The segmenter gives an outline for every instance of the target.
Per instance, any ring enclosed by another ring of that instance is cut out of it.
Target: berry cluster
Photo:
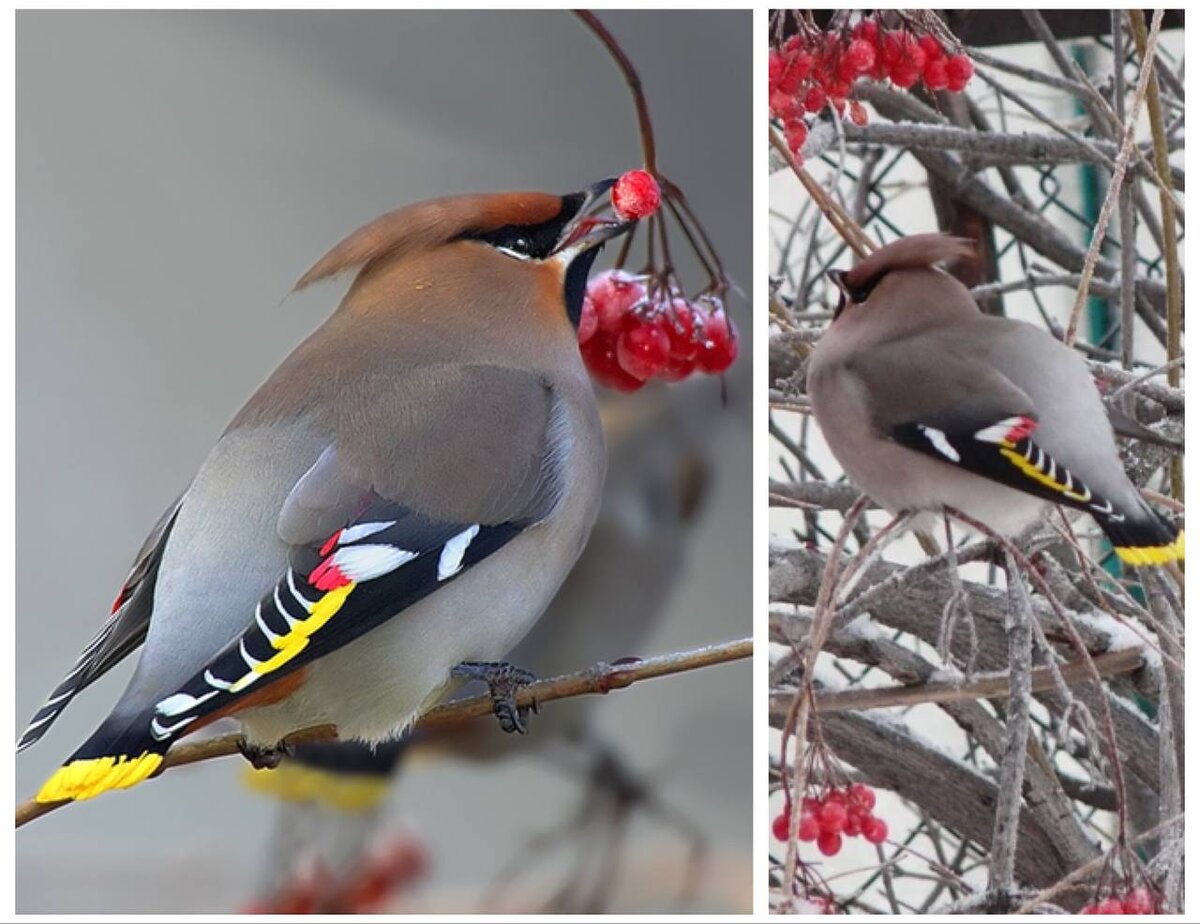
[[[240,914],[306,915],[313,914],[365,914],[379,911],[389,898],[426,874],[429,864],[424,848],[409,837],[402,835],[387,835],[383,840],[366,850],[340,880],[322,860],[310,857],[301,861],[290,879],[270,897],[252,902],[239,909]]]
[[[616,270],[600,273],[589,281],[578,330],[580,348],[585,364],[598,383],[622,391],[636,391],[653,378],[677,382],[698,371],[711,374],[722,374],[735,361],[738,351],[738,336],[719,299],[711,295],[688,300],[676,289],[649,289],[644,278]]]
[[[818,113],[829,105],[839,117],[848,118],[856,125],[865,125],[868,119],[866,108],[857,100],[848,100],[855,81],[862,77],[877,82],[890,81],[896,88],[909,89],[919,81],[930,91],[962,92],[974,74],[973,62],[963,53],[951,54],[933,34],[919,34],[908,26],[898,29],[886,29],[873,17],[866,17],[849,30],[797,32],[769,55],[770,107],[772,116],[782,123],[788,147],[798,159],[810,130],[805,115]]]
[[[1080,914],[1087,915],[1151,915],[1160,913],[1160,902],[1151,889],[1143,886],[1131,889],[1122,895],[1113,894],[1085,906],[1080,910]]]
[[[854,783],[842,789],[830,788],[819,796],[806,796],[802,803],[798,831],[798,839],[805,842],[815,841],[820,852],[827,856],[837,855],[842,847],[842,836],[862,836],[870,843],[878,845],[886,840],[888,833],[887,823],[871,813],[877,799],[874,789],[862,783]],[[789,833],[790,807],[785,807],[784,811],[773,820],[772,831],[777,840],[786,841]]]
[[[658,183],[652,174],[645,170],[637,169],[623,173],[613,186],[611,192],[611,200],[615,214],[623,220],[640,219],[648,217],[657,210],[661,202],[661,191]]]

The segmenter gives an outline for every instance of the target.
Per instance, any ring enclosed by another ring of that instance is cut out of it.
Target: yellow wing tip
[[[301,765],[294,762],[285,762],[276,768],[260,770],[248,769],[244,778],[247,786],[257,792],[290,802],[321,804],[346,813],[361,813],[376,807],[387,796],[390,781],[388,777],[359,773],[344,773]]]
[[[1125,563],[1139,567],[1161,566],[1173,561],[1185,559],[1185,536],[1182,529],[1173,542],[1162,546],[1142,547],[1120,546],[1114,547],[1119,558]]]
[[[124,755],[75,760],[59,768],[43,785],[35,797],[37,803],[52,803],[66,801],[79,801],[92,798],[106,791],[131,787],[144,780],[155,772],[163,762],[163,755],[145,751],[140,755],[132,758]]]

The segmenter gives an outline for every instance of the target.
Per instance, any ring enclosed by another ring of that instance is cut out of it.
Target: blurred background
[[[145,532],[188,480],[233,413],[282,358],[333,309],[344,283],[285,298],[294,280],[331,245],[368,220],[401,204],[446,193],[528,188],[567,191],[640,164],[640,147],[627,88],[599,43],[568,13],[38,13],[17,19],[17,723],[22,726],[101,622]],[[21,830],[17,839],[17,910],[24,912],[225,912],[259,896],[271,869],[278,805],[242,786],[243,761],[229,759],[171,772],[146,786],[64,809]],[[690,456],[705,472],[702,502],[670,538],[662,573],[663,601],[627,604],[653,614],[627,650],[572,654],[578,663],[527,665],[547,672],[582,668],[601,658],[664,653],[751,634],[750,340],[743,336],[739,361],[723,387],[715,378],[620,401],[621,434],[659,432],[653,413],[681,425],[648,460],[630,463],[626,485]],[[702,835],[708,850],[689,908],[714,912],[750,910],[751,669],[745,661],[652,682],[591,702],[569,731],[611,743],[631,770]],[[654,119],[661,168],[685,191],[746,298],[729,299],[734,323],[749,331],[751,227],[750,13],[746,12],[614,12],[600,14],[641,73]],[[533,722],[528,751],[485,762],[456,756],[407,761],[379,822],[422,848],[429,870],[390,900],[389,911],[478,910],[495,875],[524,849],[525,838],[567,820],[584,794],[579,761],[547,759],[556,734],[552,703]],[[677,831],[643,812],[633,819],[606,903],[611,910],[678,909],[690,847]],[[17,760],[16,798],[24,798],[101,720],[127,680],[132,658],[80,697],[43,742]],[[564,844],[548,862],[531,860],[505,899],[505,910],[533,910],[548,901],[570,862]],[[622,503],[655,527],[667,513],[644,499]],[[680,271],[690,289],[706,281],[686,264]],[[580,607],[595,594],[580,580]]]

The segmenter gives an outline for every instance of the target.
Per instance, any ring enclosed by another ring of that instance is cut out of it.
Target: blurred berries
[[[635,169],[622,174],[612,188],[611,197],[614,211],[619,218],[626,220],[647,218],[657,210],[661,201],[661,190],[655,178],[645,170]]]
[[[857,126],[867,125],[868,113],[861,101],[849,99],[855,82],[862,77],[876,82],[891,82],[896,88],[909,89],[920,80],[928,90],[963,91],[974,74],[973,64],[965,54],[950,54],[935,35],[914,33],[910,28],[886,29],[871,15],[859,20],[852,29],[838,28],[826,32],[813,28],[792,35],[781,47],[771,50],[767,69],[770,83],[769,102],[772,117],[781,123],[789,149],[798,160],[809,133],[803,113],[816,114],[829,107],[841,118],[848,118]]]
[[[1123,894],[1113,894],[1084,906],[1079,912],[1084,915],[1152,915],[1162,913],[1159,897],[1149,888],[1143,886],[1134,888]]]
[[[589,281],[578,330],[581,355],[593,378],[601,385],[623,391],[636,391],[653,378],[677,382],[696,372],[719,374],[730,368],[738,353],[737,331],[725,314],[721,301],[711,294],[688,300],[679,291],[648,287],[644,279],[616,270],[599,274]]]

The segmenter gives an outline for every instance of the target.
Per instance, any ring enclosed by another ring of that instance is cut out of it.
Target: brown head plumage
[[[468,236],[488,234],[506,226],[544,227],[562,219],[563,223],[573,218],[579,208],[582,197],[562,196],[538,192],[512,192],[508,193],[467,195],[440,198],[409,205],[385,214],[357,230],[333,248],[300,278],[295,287],[295,291],[354,268],[366,271],[379,260],[397,258]]]
[[[968,239],[936,233],[927,233],[907,236],[877,249],[846,271],[832,270],[829,274],[843,294],[838,310],[839,315],[848,302],[857,304],[865,301],[882,279],[895,271],[932,268],[938,263],[955,261],[972,253],[975,245]]]

